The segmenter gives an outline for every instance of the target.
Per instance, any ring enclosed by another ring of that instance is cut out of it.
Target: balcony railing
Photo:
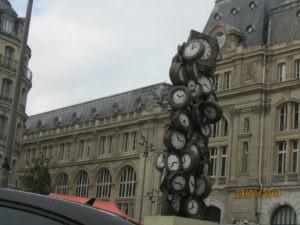
[[[8,103],[12,103],[12,98],[10,98],[6,96],[0,95],[0,100],[3,101],[7,102]]]
[[[2,55],[0,55],[0,63],[1,67],[3,67],[10,70],[15,71],[16,71],[17,61],[10,58],[6,57]]]

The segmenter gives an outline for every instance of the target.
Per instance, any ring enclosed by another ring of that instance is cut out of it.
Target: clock
[[[182,163],[180,157],[177,153],[173,152],[170,152],[166,153],[165,159],[165,163],[164,163],[166,168],[169,172],[173,172],[181,170],[182,166]]]
[[[182,85],[174,87],[170,90],[169,102],[172,108],[175,109],[181,109],[187,107],[191,102],[192,98],[190,90],[186,87]]]
[[[163,171],[163,170],[165,167],[165,158],[166,152],[162,152],[158,154],[155,159],[155,166],[158,171]]]
[[[190,175],[189,178],[189,190],[190,194],[194,194],[196,185],[195,181],[195,177],[192,175]]]
[[[187,85],[187,86],[191,93],[193,99],[199,98],[202,94],[203,90],[202,89],[202,85],[200,84],[196,81],[191,79],[192,80],[188,80]]]
[[[202,85],[203,96],[204,95],[210,95],[214,90],[214,88],[212,80],[205,76],[202,76],[198,78],[198,83]]]
[[[198,135],[198,144],[200,148],[206,149],[208,146],[208,138],[202,135]]]
[[[190,114],[187,110],[179,110],[172,112],[171,117],[171,121],[172,127],[173,127],[177,130],[184,132],[188,132],[191,131],[192,127],[192,122]]]
[[[201,132],[204,137],[209,138],[211,135],[211,128],[209,124],[205,124],[201,125]]]
[[[212,182],[210,177],[208,176],[198,176],[197,178],[196,176],[196,180],[195,195],[196,195],[201,198],[204,199],[208,197],[211,192],[212,188]]]
[[[195,39],[197,40],[192,40],[187,43],[186,46],[184,46],[182,54],[183,59],[187,61],[192,61],[198,58],[203,57],[202,55],[207,51],[205,47],[206,47],[204,42],[203,44],[203,40],[199,40]]]
[[[177,212],[181,211],[180,210],[181,202],[181,197],[178,195],[168,194],[167,199],[170,203],[173,210]]]
[[[187,189],[188,191],[188,178],[187,174],[180,172],[173,172],[168,178],[168,190],[172,193],[177,194],[181,194],[186,192]]]
[[[210,124],[217,123],[222,117],[222,110],[216,103],[212,102],[205,102],[207,103],[203,103],[200,107],[202,115],[206,118],[206,123],[212,123]]]
[[[187,149],[195,153],[197,158],[198,159],[200,155],[200,148],[197,141],[196,140],[192,140],[188,145],[186,149]]]
[[[204,220],[206,216],[207,212],[206,206],[203,200],[197,196],[193,195],[190,195],[190,196],[183,200],[182,203],[182,209],[186,216],[190,218],[199,219]]]
[[[199,39],[198,42],[200,42],[201,45],[204,46],[204,52],[201,58],[203,60],[208,60],[212,55],[212,48],[208,41],[203,39]]]
[[[164,143],[168,150],[180,152],[181,151],[186,148],[187,142],[187,137],[184,133],[173,129],[170,129],[165,133],[164,138]]]
[[[172,63],[169,72],[169,76],[171,81],[173,85],[183,85],[187,83],[187,74],[185,73],[185,69],[182,63],[174,62],[176,63]]]
[[[198,175],[202,176],[206,176],[208,173],[209,169],[209,165],[207,161],[203,159],[199,162],[199,163],[195,173]]]
[[[192,104],[191,109],[191,115],[193,122],[193,124],[195,128],[199,128],[200,127],[202,120],[201,122],[202,117],[200,113],[199,106],[199,104]]]
[[[197,166],[197,162],[198,156],[195,152],[189,149],[186,149],[181,156],[182,166],[183,171],[187,173],[188,173],[195,170],[196,166]]]

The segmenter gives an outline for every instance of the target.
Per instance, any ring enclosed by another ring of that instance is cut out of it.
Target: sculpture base
[[[208,221],[191,219],[182,217],[170,216],[147,216],[149,217],[145,217],[144,224],[145,225],[218,225],[218,223]]]

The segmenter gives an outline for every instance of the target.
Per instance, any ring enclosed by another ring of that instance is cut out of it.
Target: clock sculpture
[[[165,151],[157,155],[155,162],[155,166],[161,173],[161,179],[160,188],[163,193],[163,201],[162,214],[183,216],[196,219],[205,219],[206,207],[204,201],[210,194],[212,186],[211,178],[208,176],[210,155],[208,149],[208,140],[211,134],[211,124],[217,123],[222,118],[222,109],[218,106],[212,74],[214,73],[216,66],[216,62],[221,59],[218,43],[216,39],[192,30],[187,42],[178,47],[177,53],[173,59],[169,73],[171,81],[173,85],[169,93],[169,103],[171,107],[170,119],[170,123],[166,125],[164,137]]]

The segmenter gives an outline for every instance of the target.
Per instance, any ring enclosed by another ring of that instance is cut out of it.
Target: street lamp
[[[151,143],[149,143],[147,138],[146,138],[144,134],[142,134],[140,139],[139,141],[139,145],[144,146],[144,150],[143,155],[144,159],[143,174],[142,180],[141,197],[140,206],[139,217],[139,221],[141,224],[142,220],[143,205],[144,189],[145,183],[146,167],[146,163],[147,159],[149,156],[149,152],[154,153],[156,150],[155,146]]]
[[[147,192],[147,195],[150,202],[150,217],[152,214],[152,206],[155,202],[155,198],[154,194],[157,193],[158,195],[159,191],[160,190],[154,189],[150,190],[152,191]]]

